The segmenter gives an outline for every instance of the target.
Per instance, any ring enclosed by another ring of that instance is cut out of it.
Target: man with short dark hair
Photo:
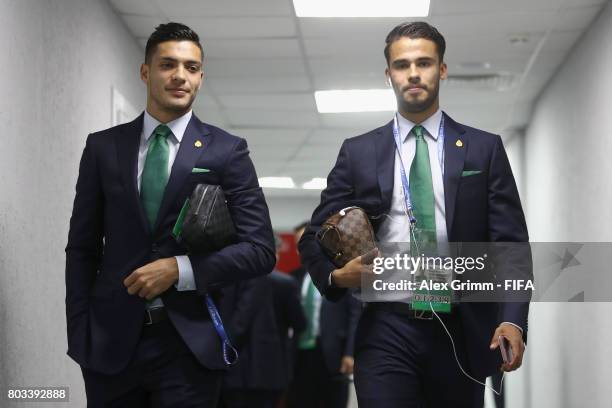
[[[418,240],[436,247],[455,242],[528,242],[526,224],[512,172],[500,137],[456,122],[439,109],[439,83],[448,76],[444,60],[445,40],[438,30],[425,22],[400,24],[387,35],[384,53],[387,63],[385,75],[397,98],[397,112],[391,122],[366,134],[345,140],[340,150],[336,164],[329,174],[326,188],[299,245],[303,262],[321,292],[331,299],[338,299],[350,288],[361,288],[363,277],[372,273],[372,267],[359,256],[338,269],[329,261],[316,241],[315,235],[326,218],[348,206],[361,206],[372,219],[379,242],[418,244]],[[355,351],[355,383],[360,408],[437,407],[483,407],[483,380],[497,370],[512,371],[521,365],[527,331],[528,303],[459,303],[434,315],[433,311],[420,309],[418,303],[391,301],[368,303],[357,328]],[[514,355],[513,360],[503,364],[498,349],[500,335],[508,339]],[[414,221],[420,230],[419,235],[409,235]],[[445,328],[449,330],[454,340],[452,345]],[[454,349],[465,372],[458,366]]]
[[[147,42],[145,61],[139,73],[147,88],[147,104],[145,112],[132,122],[89,135],[81,160],[66,252],[66,305],[69,354],[82,367],[89,407],[216,407],[225,362],[221,343],[222,329],[211,317],[216,307],[207,310],[204,294],[217,303],[221,285],[254,277],[270,272],[275,262],[272,232],[268,211],[245,141],[218,128],[203,123],[194,115],[191,108],[203,79],[203,52],[197,34],[183,24],[169,23],[158,26]],[[171,234],[180,210],[196,184],[220,185],[225,193],[237,235],[237,242],[218,251],[205,254],[191,254]]]

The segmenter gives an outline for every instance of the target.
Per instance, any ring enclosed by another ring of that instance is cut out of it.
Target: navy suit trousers
[[[144,327],[135,353],[127,368],[117,375],[106,375],[83,369],[88,404],[88,408],[108,407],[119,408],[168,408],[172,407],[181,408],[195,407],[202,408],[215,408],[219,398],[223,372],[219,370],[210,370],[201,365],[183,341],[169,320]]]
[[[412,319],[397,312],[376,309],[368,307],[363,313],[357,329],[355,355],[355,384],[360,408],[440,408],[444,407],[465,408],[483,408],[484,387],[467,378],[460,370],[455,359],[450,338],[436,317],[431,320]],[[457,314],[447,315],[440,313],[440,316],[452,335],[459,360],[464,368],[471,375],[466,356],[461,323]],[[484,378],[477,379],[484,383]]]

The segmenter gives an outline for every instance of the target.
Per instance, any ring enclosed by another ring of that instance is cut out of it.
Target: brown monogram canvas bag
[[[373,228],[364,210],[358,207],[348,207],[341,210],[327,219],[321,227],[316,236],[319,243],[333,264],[338,267],[342,267],[348,262],[356,257],[363,255],[367,253],[375,248],[375,237]]]

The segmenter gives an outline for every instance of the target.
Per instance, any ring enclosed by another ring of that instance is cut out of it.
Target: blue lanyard
[[[411,224],[416,224],[416,219],[413,213],[413,208],[411,202],[408,178],[407,178],[401,152],[401,141],[398,122],[396,113],[394,117],[393,126],[393,132],[396,148],[400,161],[400,169],[401,179],[404,196],[405,211],[409,218]],[[443,114],[440,123],[438,138],[437,143],[439,164],[444,175],[444,116]]]
[[[211,297],[206,293],[205,298],[207,307],[216,331],[222,341],[223,357],[225,364],[229,366],[234,365],[238,360],[238,354],[237,350],[233,347],[230,341],[224,328],[223,323],[216,307]]]

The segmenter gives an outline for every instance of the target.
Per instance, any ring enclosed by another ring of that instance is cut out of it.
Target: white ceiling
[[[406,18],[342,19],[296,18],[291,0],[109,0],[113,7],[142,46],[158,24],[171,21],[186,23],[199,34],[205,50],[205,84],[193,108],[200,118],[247,139],[259,176],[291,176],[298,184],[315,177],[326,177],[334,162],[342,140],[386,123],[392,117],[390,112],[373,113],[318,114],[313,95],[314,90],[353,88],[383,88],[385,61],[383,56],[384,40],[389,30]],[[442,84],[441,107],[460,122],[504,135],[524,128],[528,123],[533,102],[608,0],[431,0],[430,15],[425,20],[437,27],[447,39],[447,52],[445,56],[451,76],[501,74],[507,82],[474,83],[457,79]],[[267,191],[272,195],[314,195],[318,191]],[[528,39],[522,45],[513,45],[509,39],[518,36]],[[473,68],[487,62],[490,68]]]

